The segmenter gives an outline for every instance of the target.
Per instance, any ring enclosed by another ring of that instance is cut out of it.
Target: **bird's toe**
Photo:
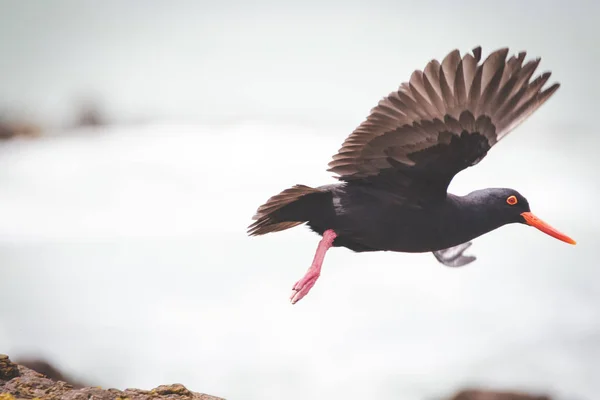
[[[294,285],[290,296],[290,300],[292,304],[296,303],[304,297],[312,288],[315,284],[319,276],[317,273],[312,275],[308,275],[303,278]]]

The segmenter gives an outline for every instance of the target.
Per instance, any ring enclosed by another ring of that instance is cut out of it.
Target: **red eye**
[[[506,199],[508,200],[506,200],[509,205],[513,205],[517,204],[518,200],[517,200],[516,196],[512,195],[511,196]]]

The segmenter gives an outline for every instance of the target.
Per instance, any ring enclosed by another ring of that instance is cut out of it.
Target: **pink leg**
[[[304,277],[293,286],[292,293],[290,297],[291,303],[294,304],[303,298],[310,290],[313,287],[320,275],[322,264],[327,250],[332,247],[333,242],[337,235],[332,229],[325,231],[319,244],[311,266],[308,270]]]

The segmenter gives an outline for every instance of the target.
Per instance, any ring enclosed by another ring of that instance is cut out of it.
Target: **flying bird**
[[[521,52],[508,58],[508,48],[497,49],[481,62],[481,46],[462,56],[458,50],[451,51],[442,61],[432,60],[421,70],[414,71],[409,80],[379,102],[369,115],[347,138],[329,164],[329,171],[338,175],[339,183],[314,188],[303,185],[296,185],[272,197],[258,209],[248,230],[250,236],[282,231],[305,223],[321,237],[312,264],[304,276],[293,287],[290,299],[293,305],[309,292],[319,277],[326,252],[332,247],[345,247],[356,252],[386,251],[415,253],[432,252],[439,262],[449,267],[459,267],[475,261],[475,256],[463,254],[473,239],[507,224],[518,223],[530,225],[555,238],[573,245],[574,240],[555,229],[532,214],[527,199],[517,191],[509,188],[491,188],[475,191],[463,197],[446,192],[450,182],[457,173],[480,162],[488,151],[550,98],[559,87],[558,82],[544,88],[552,73],[546,72],[533,77],[541,59],[525,62],[526,52]]]

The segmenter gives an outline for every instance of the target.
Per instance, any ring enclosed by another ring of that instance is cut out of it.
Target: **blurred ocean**
[[[513,2],[403,3],[285,6],[211,5],[205,2],[101,2],[58,1],[37,4],[0,0],[0,54],[0,107],[18,115],[34,116],[53,129],[40,139],[17,139],[0,144],[0,353],[43,356],[75,376],[98,386],[149,388],[177,381],[194,390],[234,399],[436,399],[466,385],[551,392],[570,400],[595,399],[600,391],[600,277],[596,248],[600,217],[594,210],[600,195],[597,127],[593,121],[600,81],[593,79],[599,59],[597,17],[599,5],[592,2]],[[534,212],[579,242],[574,248],[524,226],[508,226],[477,239],[471,249],[478,262],[459,270],[442,267],[431,254],[356,254],[344,249],[332,250],[326,259],[322,276],[310,294],[294,307],[287,302],[291,287],[308,268],[319,238],[303,227],[257,239],[244,234],[257,205],[292,184],[318,185],[333,182],[325,167],[344,139],[375,103],[433,57],[440,58],[456,46],[465,51],[480,43],[486,53],[504,44],[543,58],[540,70],[550,69],[563,86],[549,102],[494,149],[480,164],[458,175],[450,190],[459,195],[484,187],[514,187],[528,198]],[[100,99],[114,124],[102,127],[69,129],[74,96],[90,94]]]
[[[512,185],[528,197],[535,212],[580,241],[574,248],[524,226],[509,226],[476,240],[472,250],[479,258],[475,264],[458,270],[441,267],[430,254],[354,254],[344,249],[333,250],[326,261],[322,278],[308,297],[293,307],[286,301],[292,284],[303,274],[311,259],[318,239],[304,227],[262,238],[247,238],[244,231],[255,208],[269,195],[294,183],[316,184],[330,182],[322,166],[339,143],[319,130],[251,123],[220,127],[162,125],[124,128],[105,128],[76,135],[4,144],[0,153],[0,253],[3,278],[0,282],[0,350],[14,356],[41,353],[79,377],[98,384],[120,387],[152,387],[164,382],[183,382],[191,388],[233,399],[374,398],[429,399],[467,383],[550,390],[591,399],[600,389],[596,374],[600,358],[599,272],[595,258],[594,237],[600,226],[598,217],[589,212],[600,189],[582,184],[594,179],[586,165],[552,155],[576,151],[551,143],[544,151],[530,152],[536,141],[553,134],[532,121],[496,147],[482,163],[460,175],[451,187],[458,194],[480,187]],[[271,150],[294,147],[294,156]]]

